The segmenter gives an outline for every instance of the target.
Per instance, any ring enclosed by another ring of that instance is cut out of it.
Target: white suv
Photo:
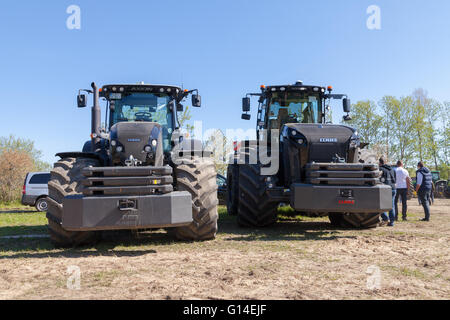
[[[22,198],[21,203],[25,205],[35,206],[38,211],[47,211],[47,204],[46,199],[48,195],[48,182],[50,179],[50,172],[31,172],[26,175],[22,193]]]

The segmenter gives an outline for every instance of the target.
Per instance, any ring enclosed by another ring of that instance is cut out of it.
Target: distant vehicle
[[[50,172],[30,172],[26,175],[23,187],[21,203],[24,205],[35,206],[38,211],[47,211],[47,204],[46,200],[48,195],[48,182],[50,179]]]
[[[220,205],[226,205],[227,189],[227,185],[226,183],[227,181],[225,177],[219,174],[217,174],[218,196],[219,204]]]

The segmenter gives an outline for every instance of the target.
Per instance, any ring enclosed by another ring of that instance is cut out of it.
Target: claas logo
[[[338,204],[355,204],[355,200],[338,200]]]

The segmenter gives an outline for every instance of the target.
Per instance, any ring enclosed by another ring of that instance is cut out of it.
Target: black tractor
[[[292,85],[261,86],[261,93],[249,93],[243,99],[243,120],[250,120],[250,96],[257,96],[259,103],[257,117],[256,140],[247,140],[236,143],[234,155],[227,171],[228,192],[227,207],[229,213],[237,216],[237,222],[243,227],[259,227],[271,225],[277,221],[277,210],[280,204],[290,205],[296,213],[311,216],[321,216],[328,215],[332,224],[340,227],[369,228],[378,226],[380,214],[392,208],[391,188],[380,182],[381,173],[376,162],[366,160],[361,149],[365,147],[361,142],[357,131],[349,126],[331,124],[326,115],[331,99],[342,99],[345,115],[343,120],[350,120],[350,100],[344,94],[332,94],[332,88],[304,85],[300,80]]]
[[[217,230],[217,197],[216,170],[209,151],[204,150],[200,141],[186,138],[180,133],[177,112],[183,111],[182,101],[191,93],[193,106],[200,107],[201,99],[197,90],[187,91],[175,86],[138,84],[122,85],[106,85],[99,89],[93,82],[91,88],[80,90],[77,99],[78,107],[86,107],[88,93],[93,95],[91,130],[91,139],[85,143],[81,152],[64,152],[56,154],[62,159],[55,163],[48,186],[49,191],[47,216],[51,241],[57,246],[73,246],[93,243],[99,239],[105,230],[133,230],[167,228],[173,227],[177,238],[184,240],[206,240],[215,238]],[[100,98],[104,99],[106,108],[105,123],[101,124]]]

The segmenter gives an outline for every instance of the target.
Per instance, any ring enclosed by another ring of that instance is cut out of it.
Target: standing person
[[[381,172],[382,170],[382,175],[380,179],[382,183],[391,186],[392,190],[392,208],[389,212],[389,218],[386,212],[382,214],[382,218],[385,223],[388,221],[388,226],[394,226],[395,216],[395,205],[394,200],[395,202],[396,188],[396,173],[391,166],[387,165],[383,157],[379,158],[379,165]]]
[[[425,218],[420,221],[430,221],[430,208],[429,206],[430,196],[432,189],[432,176],[430,170],[426,167],[424,165],[422,161],[417,164],[416,179],[417,179],[416,190],[419,200],[422,205],[424,209],[425,214]]]
[[[403,168],[403,164],[400,159],[397,163],[397,168],[395,169],[396,177],[396,188],[395,205],[395,209],[396,215],[395,220],[398,221],[399,212],[398,209],[398,201],[401,196],[402,204],[402,220],[405,221],[407,220],[407,196],[411,181],[409,175],[408,171]]]

